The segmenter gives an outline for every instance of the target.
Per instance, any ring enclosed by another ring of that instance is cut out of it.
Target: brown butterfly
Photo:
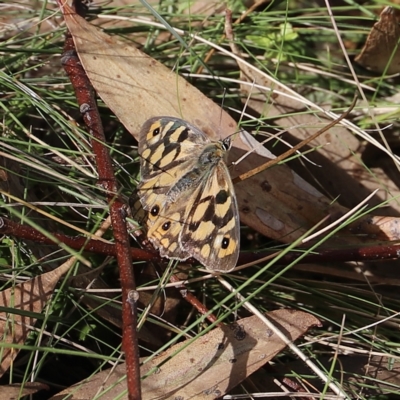
[[[229,272],[236,266],[240,247],[240,226],[238,209],[233,185],[224,158],[231,145],[230,138],[213,142],[201,131],[183,120],[171,117],[155,117],[145,122],[139,135],[139,148],[141,172],[141,178],[138,188],[138,193],[142,206],[147,212],[147,234],[150,241],[163,257],[180,260],[184,260],[193,257],[209,270]]]

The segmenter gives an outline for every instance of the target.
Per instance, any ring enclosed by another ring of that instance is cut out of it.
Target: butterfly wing
[[[142,205],[147,210],[151,209],[158,196],[167,193],[170,188],[175,185],[182,175],[182,171],[189,171],[193,169],[205,145],[210,142],[207,136],[201,131],[182,120],[170,117],[155,117],[146,121],[141,130],[139,137],[139,149],[141,169],[141,181],[138,187]]]
[[[238,208],[232,182],[227,168],[222,159],[210,174],[208,179],[204,179],[191,208],[186,214],[179,240],[182,249],[183,249],[207,268],[211,270],[228,272],[236,266],[239,254],[240,244],[240,225]]]
[[[240,227],[237,204],[232,183],[225,165],[218,165],[208,179],[203,180],[201,185],[194,189],[183,193],[179,202],[165,202],[156,216],[149,213],[148,220],[148,238],[159,251],[161,256],[173,259],[185,260],[190,257],[197,259],[202,265],[211,270],[227,272],[233,269],[236,265],[238,258],[240,246]],[[159,204],[163,202],[158,199]]]
[[[190,198],[185,199],[184,202],[173,202],[167,194],[170,188],[174,186],[181,177],[184,171],[192,171],[205,145],[210,142],[207,136],[202,132],[181,119],[161,116],[152,118],[146,121],[142,127],[139,136],[139,149],[141,169],[141,179],[138,189],[141,204],[148,213],[147,222],[147,234],[154,247],[159,250],[161,256],[185,261],[191,255],[180,247],[178,241],[186,211],[180,204],[189,204]],[[168,233],[162,228],[171,224]]]
[[[159,195],[154,204],[160,204],[160,208],[157,214],[148,213],[147,222],[147,237],[153,245],[159,252],[162,257],[166,257],[171,259],[175,259],[183,261],[191,257],[191,253],[182,247],[179,240],[179,237],[183,229],[184,222],[190,209],[188,205],[191,200],[190,196],[187,192],[180,202],[171,202],[164,198],[164,195]]]

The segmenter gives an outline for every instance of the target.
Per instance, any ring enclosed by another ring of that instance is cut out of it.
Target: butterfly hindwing
[[[238,209],[233,187],[226,165],[222,164],[217,166],[208,179],[204,181],[197,198],[189,212],[184,224],[180,237],[181,247],[206,266],[213,265],[213,270],[223,271],[232,269],[232,265],[236,265],[239,252],[240,226]]]

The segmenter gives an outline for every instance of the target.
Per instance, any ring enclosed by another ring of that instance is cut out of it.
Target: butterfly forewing
[[[154,201],[155,195],[166,193],[170,188],[174,186],[181,176],[183,171],[191,171],[202,151],[203,146],[208,143],[208,138],[200,131],[196,132],[194,127],[191,127],[183,121],[175,118],[167,117],[156,117],[146,121],[142,128],[139,137],[139,149],[141,168],[141,181],[138,188],[142,203],[145,209],[150,209]]]
[[[156,177],[165,172],[173,179],[180,175],[183,170],[190,170],[192,165],[196,163],[196,154],[201,154],[202,149],[209,141],[205,134],[181,120],[169,117],[158,117],[148,120],[142,127],[139,138],[139,153],[141,156],[141,174],[143,181]]]
[[[239,252],[239,216],[232,182],[223,158],[227,149],[225,142],[211,142],[204,133],[182,120],[170,117],[156,117],[149,120],[143,125],[139,138],[139,153],[141,157],[141,180],[138,187],[141,204],[148,213],[147,227],[149,239],[160,252],[161,256],[182,260],[194,257],[210,270],[229,271],[235,267]]]

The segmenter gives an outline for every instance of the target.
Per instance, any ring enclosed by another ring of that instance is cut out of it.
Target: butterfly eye
[[[228,137],[223,140],[222,141],[222,145],[224,150],[227,151],[231,148],[232,141],[231,140],[231,136]]]
[[[167,221],[169,222],[167,222],[162,225],[162,229],[165,231],[166,231],[170,228],[171,224],[171,222]]]
[[[227,249],[229,245],[230,241],[230,239],[226,237],[224,237],[222,241],[222,249]]]
[[[155,205],[151,210],[150,212],[153,217],[154,215],[154,217],[158,215],[159,211],[159,206],[157,205]]]

